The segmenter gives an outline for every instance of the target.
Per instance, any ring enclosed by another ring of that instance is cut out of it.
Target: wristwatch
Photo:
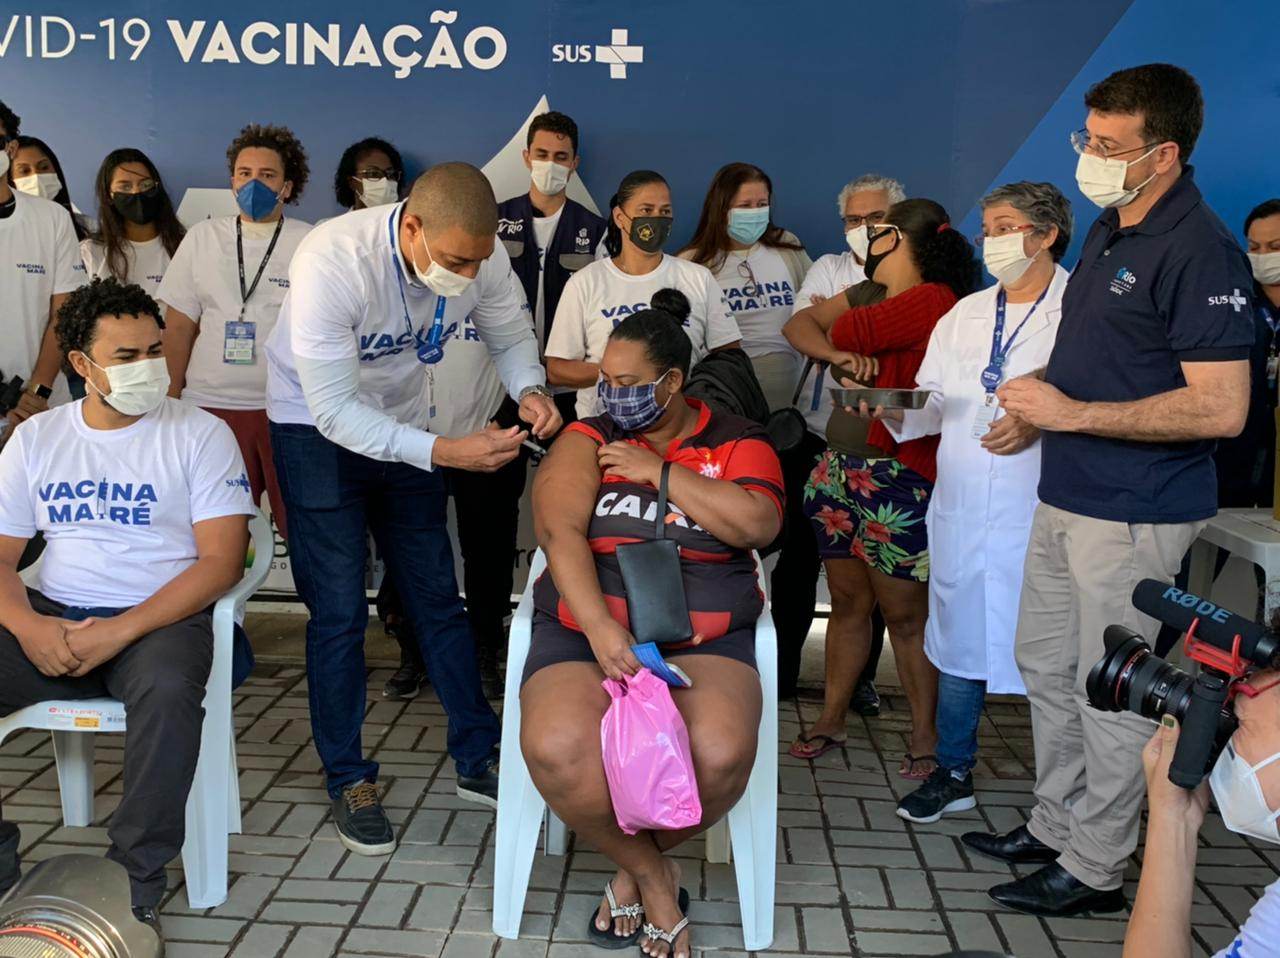
[[[548,398],[552,398],[550,391],[544,385],[536,384],[524,388],[517,397],[517,401],[521,402],[530,395],[535,394],[541,395]]]
[[[28,392],[44,400],[48,400],[52,394],[52,388],[38,383],[32,383],[28,388]]]

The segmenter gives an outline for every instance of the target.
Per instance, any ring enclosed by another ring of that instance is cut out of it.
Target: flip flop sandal
[[[807,760],[813,760],[823,755],[832,749],[842,747],[847,740],[837,740],[825,734],[818,734],[810,736],[800,736],[797,742],[793,744],[789,750],[790,755],[797,758]],[[797,748],[801,745],[807,745],[811,743],[821,743],[819,748],[815,751],[804,752]]]
[[[639,927],[629,936],[620,936],[615,934],[616,919],[620,917],[639,918],[644,914],[643,905],[639,902],[620,906],[615,899],[611,880],[605,884],[605,896],[609,907],[611,919],[610,927],[606,930],[601,930],[597,924],[598,909],[590,915],[588,923],[588,934],[591,941],[598,946],[606,949],[615,950],[630,947],[636,944],[643,931]]]
[[[588,929],[590,939],[600,947],[612,950],[620,949],[636,944],[643,933],[643,927],[639,928],[630,936],[622,937],[613,934],[612,924],[609,930],[601,931],[596,924],[597,909],[590,918]],[[611,916],[615,919],[622,916],[639,917],[645,912],[640,902],[618,907],[609,881],[606,885],[605,895],[610,906]],[[683,916],[687,915],[690,903],[689,894],[685,888],[681,887],[678,894],[678,906]]]
[[[908,751],[905,755],[906,771],[899,769],[899,775],[904,779],[912,781],[923,781],[929,778],[932,769],[923,773],[914,771],[917,763],[932,762],[937,766],[937,756],[933,754],[914,756]]]
[[[644,935],[652,941],[659,940],[668,944],[668,958],[674,958],[674,942],[677,937],[690,924],[687,916],[679,921],[671,931],[666,931],[651,923],[645,923],[642,930]]]

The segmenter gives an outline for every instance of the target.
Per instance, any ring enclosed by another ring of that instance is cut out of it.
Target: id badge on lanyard
[[[994,392],[985,393],[984,401],[979,406],[972,427],[971,434],[974,439],[982,439],[989,430],[997,415],[999,408],[999,402]]]
[[[254,363],[256,328],[256,321],[242,321],[226,322],[224,344],[224,362],[228,364],[250,365]]]
[[[1027,314],[1008,338],[1002,342],[1007,306],[1007,297],[1003,287],[997,295],[996,310],[992,344],[988,365],[980,373],[980,382],[984,391],[984,401],[978,408],[971,432],[972,438],[979,439],[984,437],[997,417],[999,409],[999,401],[995,391],[1004,380],[1004,368],[1009,354],[1019,333],[1030,319],[1049,291],[1047,286],[1033,304]]]
[[[235,223],[238,271],[241,296],[241,306],[237,321],[226,323],[224,338],[224,364],[251,365],[255,363],[256,322],[244,318],[248,303],[257,288],[276,245],[284,224],[283,216],[278,221],[269,244],[252,282],[246,286],[246,280],[241,222],[238,216]]]

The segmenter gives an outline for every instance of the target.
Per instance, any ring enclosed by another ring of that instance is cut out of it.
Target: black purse
[[[791,452],[800,446],[807,432],[807,422],[802,413],[796,408],[807,376],[815,362],[811,357],[804,365],[790,406],[773,411],[763,426],[778,453],[783,454]]]
[[[630,631],[638,643],[654,642],[660,645],[687,642],[693,635],[683,583],[678,545],[674,540],[665,538],[670,462],[665,462],[662,467],[655,520],[656,538],[649,541],[619,545],[616,554],[626,594]]]

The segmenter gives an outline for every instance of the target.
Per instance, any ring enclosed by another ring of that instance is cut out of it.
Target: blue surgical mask
[[[261,220],[273,212],[279,201],[279,195],[258,179],[252,179],[235,192],[237,204],[244,214],[253,220]]]
[[[766,206],[761,208],[737,208],[729,210],[728,221],[728,234],[734,241],[748,245],[753,244],[763,235],[768,227],[770,216],[770,208]]]
[[[671,398],[670,394],[666,403],[659,405],[656,399],[656,387],[668,373],[665,373],[656,380],[647,384],[627,386],[612,386],[602,378],[598,384],[598,394],[605,407],[605,411],[622,430],[630,432],[641,432],[655,424],[662,416]]]

